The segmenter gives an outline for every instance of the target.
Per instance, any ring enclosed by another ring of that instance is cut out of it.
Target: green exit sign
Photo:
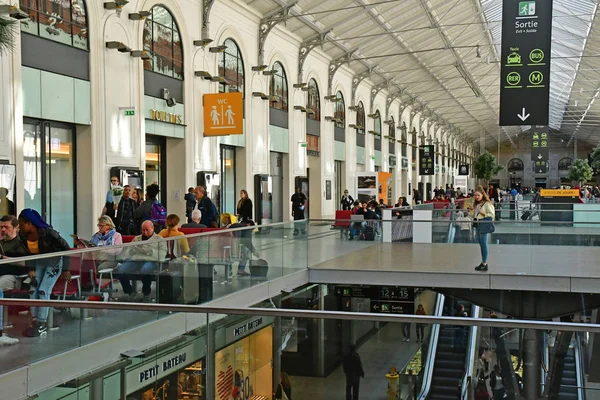
[[[135,114],[135,110],[131,109],[132,110],[125,110],[124,113],[125,116],[134,116]]]
[[[307,148],[308,144],[306,143],[301,143],[301,147],[303,148]]]

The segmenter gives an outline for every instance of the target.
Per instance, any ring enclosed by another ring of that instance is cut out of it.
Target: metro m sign
[[[204,136],[221,136],[239,134],[243,134],[243,98],[242,93],[238,92],[232,93],[203,94],[204,121]]]

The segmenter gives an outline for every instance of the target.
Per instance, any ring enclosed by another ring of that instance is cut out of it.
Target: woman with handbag
[[[487,262],[488,254],[488,240],[489,234],[495,231],[493,223],[495,219],[495,210],[494,206],[486,192],[481,188],[478,187],[474,194],[474,198],[473,205],[469,209],[476,228],[476,236],[481,250],[482,262],[474,270],[483,272],[488,271],[488,266]]]

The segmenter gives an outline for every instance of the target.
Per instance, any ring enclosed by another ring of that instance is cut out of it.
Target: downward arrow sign
[[[529,118],[530,114],[526,114],[526,110],[523,106],[522,111],[522,113],[517,115],[523,122]]]
[[[542,160],[541,159],[544,157],[540,154],[538,154],[538,159]]]

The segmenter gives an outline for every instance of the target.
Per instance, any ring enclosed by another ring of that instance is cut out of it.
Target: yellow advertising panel
[[[393,205],[393,201],[391,192],[392,190],[392,174],[385,172],[378,172],[378,187],[377,202],[378,201],[383,198],[384,204]]]
[[[540,195],[543,197],[579,197],[580,193],[578,189],[541,189]]]
[[[239,400],[262,399],[271,400],[273,391],[272,376],[272,338],[273,332],[272,327],[268,326],[260,331],[241,340],[215,353],[215,390],[216,400]]]
[[[243,134],[243,100],[242,93],[238,92],[230,93],[204,94],[203,97],[204,119],[204,136],[221,136],[228,135]]]

